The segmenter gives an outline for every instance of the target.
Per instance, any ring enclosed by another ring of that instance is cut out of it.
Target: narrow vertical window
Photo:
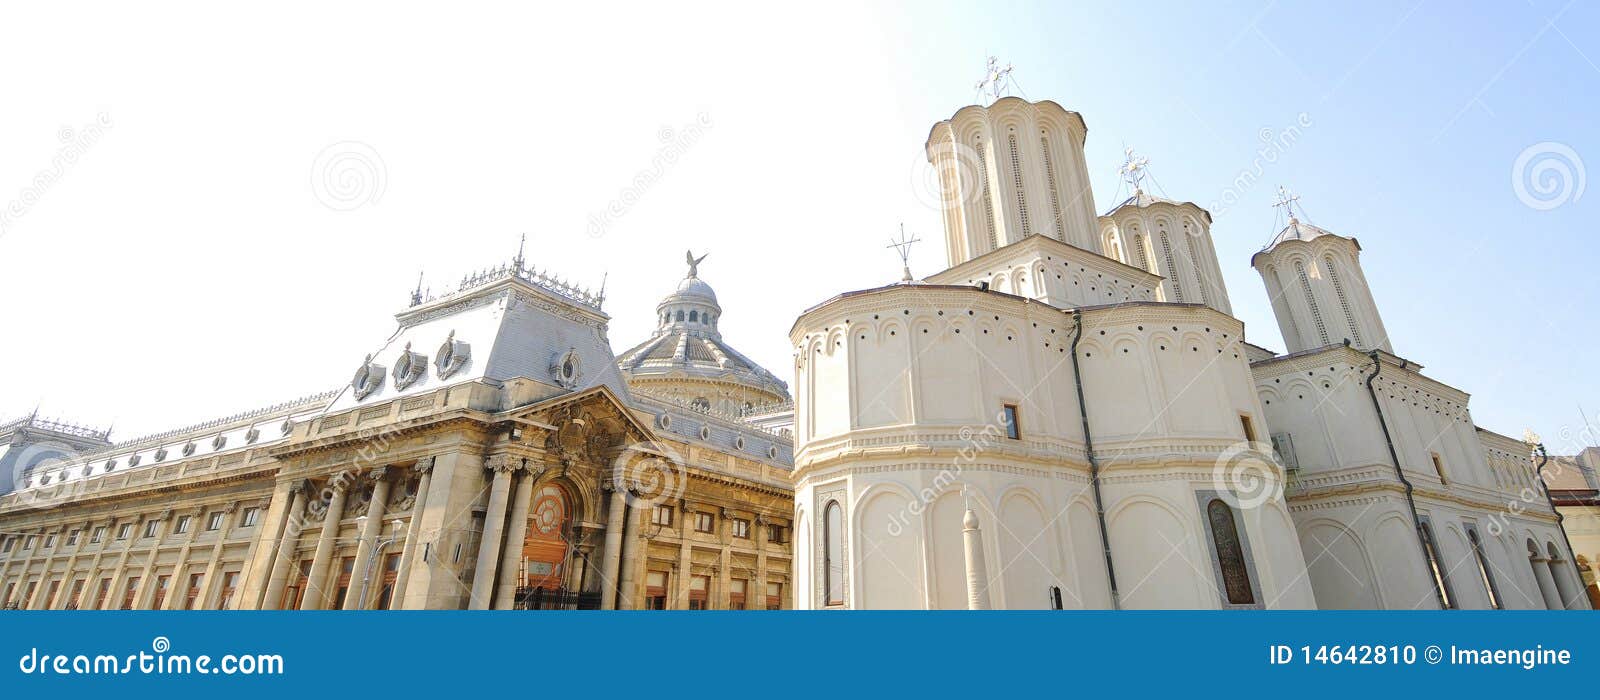
[[[1490,569],[1479,538],[1475,530],[1468,528],[1467,534],[1475,556],[1481,580],[1491,603],[1493,609],[1503,609],[1503,605],[1499,598],[1497,587]]]
[[[1295,268],[1301,287],[1319,335],[1320,343],[1319,347],[1328,345],[1329,341],[1327,331],[1302,262],[1296,260]]]
[[[1032,234],[1025,197],[1024,185],[1016,135],[1013,129],[1008,137],[1012,173],[1017,202],[1019,209],[1019,218],[1021,225],[1022,238]]]
[[[1250,416],[1244,414],[1240,414],[1241,425],[1246,441],[1253,442],[1257,440],[1255,431]]]
[[[1170,239],[1166,229],[1163,225],[1158,231],[1165,263],[1174,296],[1174,301],[1178,303],[1184,303],[1184,300],[1179,272],[1174,260]]]
[[[1001,413],[1001,418],[1007,438],[1014,440],[1020,440],[1020,429],[1017,406],[1012,404],[1005,404]]]
[[[1442,459],[1438,453],[1430,453],[1432,463],[1438,477],[1442,484],[1448,484],[1448,482],[1443,464]]]
[[[1056,239],[1065,241],[1064,222],[1050,148],[1048,140],[1043,132],[1041,132],[1040,145],[1043,156],[1046,176],[1054,218],[1050,229],[1056,232]]]
[[[985,212],[985,229],[990,251],[999,248],[996,231],[993,205],[988,177],[987,156],[985,144],[980,141],[976,146],[978,157],[978,165],[980,169],[980,184]]]
[[[1149,271],[1149,265],[1144,235],[1138,234],[1136,228],[1133,237],[1133,264],[1140,269],[1145,271]]]
[[[842,520],[842,509],[837,501],[830,501],[825,510],[824,527],[824,587],[827,605],[844,605],[844,570],[842,537],[843,533]]]
[[[1206,506],[1217,560],[1222,573],[1223,586],[1229,605],[1249,605],[1255,603],[1249,571],[1242,545],[1231,508],[1220,499],[1214,499]]]
[[[1357,347],[1365,347],[1345,291],[1337,272],[1332,255],[1324,256],[1324,262],[1331,282],[1352,336],[1351,340]]]
[[[1433,575],[1436,591],[1443,602],[1446,609],[1457,609],[1457,604],[1451,593],[1448,581],[1448,572],[1441,568],[1439,558],[1437,545],[1429,523],[1424,521],[1419,524],[1419,530],[1422,534],[1424,553],[1427,558],[1427,562]]]

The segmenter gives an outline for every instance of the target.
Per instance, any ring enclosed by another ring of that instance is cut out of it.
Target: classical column
[[[324,514],[323,521],[307,582],[307,594],[303,597],[300,610],[317,610],[326,609],[331,602],[325,583],[333,555],[347,494],[346,484],[336,476],[331,483],[331,495]]]
[[[304,522],[307,495],[311,488],[309,482],[301,482],[293,491],[292,500],[284,527],[275,548],[265,591],[257,607],[264,610],[279,608]]]
[[[978,519],[974,511],[968,507],[963,518],[963,534],[968,596],[968,610],[986,610],[990,607],[986,566],[983,552]]]
[[[420,548],[417,544],[422,520],[421,513],[426,502],[431,480],[434,461],[433,456],[420,459],[411,470],[419,475],[417,490],[411,506],[411,514],[404,539],[400,544],[401,560],[390,604],[391,609],[403,608],[404,595],[411,569],[418,557],[417,552]]]
[[[367,582],[377,539],[381,533],[390,486],[389,480],[390,470],[386,467],[380,467],[370,472],[370,478],[374,481],[373,490],[366,517],[362,524],[357,544],[357,553],[353,564],[352,577]],[[356,594],[347,593],[342,607],[346,610],[366,609],[369,601],[358,599],[363,597],[360,591],[370,594],[372,587],[353,581]]]
[[[500,578],[494,599],[494,609],[510,609],[514,606],[516,590],[521,583],[516,575],[522,556],[533,490],[544,469],[542,465],[537,469],[530,467],[523,469],[511,504],[503,552],[500,564]]]
[[[81,554],[87,547],[88,536],[92,525],[92,521],[84,524],[74,550],[69,557],[64,567],[63,584],[58,596],[53,600],[47,602],[47,609],[57,609],[63,604],[63,596],[70,596],[72,587],[76,576],[75,568]],[[93,569],[85,575],[92,579]],[[89,580],[85,579],[85,588],[89,587]],[[81,608],[81,599],[79,603]]]
[[[639,531],[643,524],[641,512],[649,510],[630,503],[624,521],[618,589],[618,609],[631,610],[637,607],[636,585],[640,566],[640,556],[639,552],[643,539]]]
[[[688,610],[691,593],[691,584],[693,573],[691,534],[693,526],[689,520],[695,513],[685,508],[680,508],[678,522],[679,545],[680,549],[679,554],[677,584],[674,597],[675,602],[673,608],[680,610]]]
[[[617,608],[621,553],[624,531],[624,516],[628,506],[625,489],[612,486],[610,490],[606,529],[603,542],[601,577],[601,610],[611,610]]]
[[[190,515],[190,527],[175,563],[173,573],[173,584],[160,609],[167,610],[181,609],[179,600],[187,601],[188,586],[187,581],[191,567],[188,560],[194,543],[204,524],[200,522],[204,515],[204,508],[196,508]],[[206,583],[204,570],[202,572],[202,587]],[[197,597],[198,602],[204,599]]]
[[[720,553],[717,584],[718,586],[714,605],[710,606],[715,609],[724,610],[729,609],[731,598],[731,561],[733,514],[729,509],[723,508],[722,513],[722,522],[719,529],[720,535]],[[747,605],[752,596],[749,587],[750,582],[747,578],[745,591]]]
[[[284,480],[276,483],[272,493],[264,504],[264,515],[261,526],[250,540],[241,572],[240,588],[235,609],[263,609],[270,606],[261,600],[278,552],[277,548],[290,517],[294,492],[302,482]]]
[[[755,519],[755,525],[753,529],[754,544],[756,549],[756,568],[754,578],[750,583],[755,589],[747,589],[746,597],[747,603],[747,609],[766,610],[767,604],[767,570],[768,566],[767,551],[767,546],[770,539],[771,526],[764,515],[758,514]]]
[[[229,503],[224,512],[224,521],[218,531],[204,570],[201,589],[197,597],[196,604],[200,609],[209,609],[212,605],[211,601],[212,593],[216,589],[215,582],[220,577],[219,568],[222,551],[231,525],[230,521],[234,513],[239,510],[239,503],[235,501]]]
[[[64,542],[67,525],[63,524],[58,526],[55,535],[59,543],[51,548],[51,552],[44,560],[39,586],[34,599],[25,607],[31,609],[36,606],[40,609],[49,609],[54,596],[48,591],[53,564]],[[71,574],[70,569],[62,576],[67,577]],[[45,540],[41,538],[41,549]]]
[[[477,610],[488,609],[492,602],[501,536],[503,531],[507,504],[513,470],[520,469],[521,464],[513,464],[506,455],[494,455],[487,461],[486,466],[492,473],[492,480],[468,609]]]
[[[1575,586],[1571,580],[1574,570],[1570,563],[1564,560],[1551,559],[1548,564],[1551,575],[1562,603],[1561,609],[1584,609],[1584,594],[1581,588]],[[48,577],[48,563],[44,575]]]
[[[159,523],[154,536],[147,559],[141,573],[139,588],[136,594],[134,609],[144,609],[156,589],[152,577],[153,571],[159,557],[160,546],[168,531],[173,517],[173,511],[169,509],[161,512],[157,517]],[[133,537],[138,537],[143,533],[136,527]]]
[[[1560,610],[1565,608],[1560,598],[1559,590],[1552,575],[1548,560],[1543,555],[1530,557],[1530,562],[1547,609]]]

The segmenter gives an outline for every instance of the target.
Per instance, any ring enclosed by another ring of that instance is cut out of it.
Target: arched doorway
[[[516,606],[523,609],[569,609],[582,606],[578,596],[565,588],[572,550],[573,501],[562,487],[548,483],[536,489],[529,511],[529,522],[523,544]]]

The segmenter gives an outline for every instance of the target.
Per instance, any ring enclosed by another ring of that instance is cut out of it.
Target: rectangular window
[[[730,594],[729,609],[734,610],[743,610],[747,608],[746,599],[747,581],[743,579],[730,579]]]
[[[786,540],[786,530],[782,525],[768,525],[769,538],[769,542],[776,544],[783,544]]]
[[[767,585],[766,598],[766,610],[780,610],[782,605],[782,592],[783,584],[778,582],[769,582]]]
[[[239,576],[239,572],[225,572],[223,575],[223,586],[217,609],[227,609],[237,589]]]
[[[99,584],[97,595],[94,604],[94,609],[103,609],[107,598],[111,589],[112,579],[108,577],[102,578]]]
[[[135,602],[135,597],[139,587],[140,578],[136,576],[128,578],[125,588],[124,597],[122,602],[121,609],[126,610],[132,610]]]
[[[9,553],[12,549],[15,541],[15,537],[7,537],[0,545],[0,553]]]
[[[1245,439],[1249,442],[1257,442],[1256,433],[1250,416],[1245,414],[1240,414],[1239,418]]]
[[[41,602],[41,608],[46,609],[50,609],[58,591],[61,583],[60,579],[53,579],[50,583],[47,589],[46,596]]]
[[[217,511],[209,514],[206,529],[208,531],[216,531],[221,530],[225,513],[224,511]]]
[[[695,529],[697,532],[710,533],[714,531],[714,517],[711,513],[697,512],[694,515]]]
[[[70,592],[69,598],[64,605],[64,609],[71,610],[75,610],[79,608],[82,592],[86,582],[86,579],[76,579],[72,585]]]
[[[78,542],[80,529],[72,529],[69,533],[66,543],[67,546],[75,546]]]
[[[344,557],[341,561],[339,577],[336,584],[336,594],[332,609],[342,609],[349,593],[353,577],[355,557]]]
[[[46,536],[43,546],[43,549],[49,549],[55,547],[56,535],[52,533]]]
[[[183,610],[192,610],[196,609],[196,602],[199,596],[204,574],[200,573],[190,575],[186,591]]]
[[[151,538],[156,536],[160,521],[156,520],[151,520],[146,522],[142,537],[145,538]]]
[[[98,544],[103,541],[107,528],[104,526],[96,526],[92,532],[90,540],[90,544]]]
[[[704,610],[708,608],[709,590],[709,576],[692,576],[689,594],[689,610]]]
[[[663,527],[671,527],[673,522],[673,514],[672,507],[668,505],[657,505],[652,512],[652,524]]]
[[[259,517],[260,511],[260,507],[248,507],[243,510],[240,527],[250,527],[256,525]]]
[[[133,529],[133,523],[124,523],[119,529],[117,536],[117,540],[122,541],[129,539],[131,537]]]
[[[184,534],[189,531],[191,516],[187,515],[178,516],[175,526],[174,531],[175,534]]]
[[[1020,440],[1020,429],[1017,406],[1012,404],[1005,404],[1001,414],[1001,418],[1004,430],[1008,439],[1016,440]]]
[[[734,519],[732,522],[733,536],[742,539],[749,539],[750,535],[750,521],[745,519]]]
[[[377,603],[376,609],[383,610],[390,609],[393,601],[393,594],[397,583],[401,557],[399,553],[386,554],[383,566],[384,573]]]
[[[22,548],[24,551],[32,549],[34,545],[36,540],[36,536],[28,535],[25,540]]]
[[[170,575],[159,575],[156,581],[156,588],[150,609],[155,610],[161,610],[163,606],[168,590],[170,579]]]
[[[656,571],[648,571],[646,581],[646,609],[653,610],[666,610],[668,576],[666,572]]]

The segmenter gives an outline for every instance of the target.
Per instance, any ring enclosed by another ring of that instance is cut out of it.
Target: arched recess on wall
[[[856,586],[860,596],[851,607],[857,609],[921,609],[924,605],[921,558],[922,541],[919,517],[911,514],[913,498],[908,491],[895,485],[877,484],[865,491],[857,500],[857,512],[851,521],[857,561],[853,564],[858,574]]]
[[[1051,605],[1051,588],[1062,586],[1055,537],[1039,496],[1029,488],[1014,487],[1002,496],[996,531],[999,547],[999,560],[995,569],[999,571],[1004,594],[1005,609],[1049,609]]]

